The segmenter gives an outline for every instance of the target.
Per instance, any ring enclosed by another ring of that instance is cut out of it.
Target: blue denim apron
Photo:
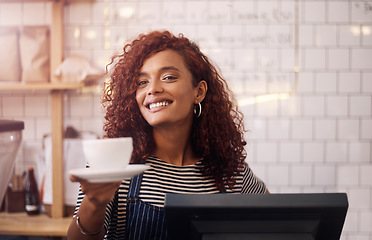
[[[165,219],[164,208],[152,205],[144,202],[138,197],[140,189],[142,178],[142,173],[140,175],[133,177],[130,184],[127,199],[126,221],[126,225],[125,240],[163,240],[167,239],[167,229]]]

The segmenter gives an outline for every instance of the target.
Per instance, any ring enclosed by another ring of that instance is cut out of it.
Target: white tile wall
[[[24,114],[27,116],[44,117],[48,116],[49,110],[50,110],[48,98],[48,95],[43,95],[39,94],[41,95],[35,95],[25,96],[24,103]]]
[[[296,165],[292,165],[291,170],[290,180],[290,184],[296,186],[309,186],[312,184],[312,180],[313,170],[311,166],[312,165],[307,165],[303,164],[299,165],[298,164]]]
[[[348,69],[350,65],[349,49],[329,49],[328,52],[328,68],[331,69],[335,70],[340,69]]]
[[[368,186],[372,181],[372,166],[368,165],[362,165],[360,166],[361,172],[361,186]]]
[[[324,49],[313,48],[303,49],[304,53],[304,64],[303,68],[305,68],[311,70],[316,70],[314,71],[320,70],[324,70],[326,66],[326,50]],[[314,59],[317,59],[317,61],[314,61]]]
[[[337,30],[336,25],[317,25],[315,29],[315,45],[318,47],[335,46],[337,42]]]
[[[301,162],[301,144],[297,142],[281,142],[279,145],[279,162],[281,162],[286,163],[284,162],[296,163]]]
[[[327,1],[309,0],[304,1],[286,0],[207,0],[197,1],[181,0],[177,1],[151,0],[130,1],[118,0],[99,0],[68,3],[65,8],[65,55],[78,54],[85,56],[96,66],[103,69],[112,53],[120,50],[126,40],[151,29],[164,28],[183,33],[199,43],[202,50],[219,66],[241,104],[240,108],[246,116],[246,126],[250,131],[246,136],[248,143],[248,161],[256,174],[265,181],[272,192],[328,192],[339,191],[348,193],[350,206],[342,236],[342,240],[372,240],[372,33],[372,0],[331,0]],[[24,141],[16,170],[22,172],[27,165],[34,165],[39,156],[43,135],[50,133],[50,98],[47,92],[9,92],[0,92],[0,118],[25,120]],[[65,97],[65,126],[70,125],[82,131],[91,131],[102,137],[103,111],[99,103],[100,92],[70,92]],[[51,3],[0,3],[0,26],[37,25],[48,25],[51,20]],[[287,99],[277,98],[277,93],[291,93]],[[295,38],[296,14],[298,14],[298,39]],[[299,74],[293,74],[294,65],[299,67]],[[299,12],[294,9],[297,3]]]
[[[335,181],[336,175],[336,170],[335,166],[327,165],[318,165],[314,167],[314,177],[313,184],[316,186],[328,187],[333,186],[335,185],[336,179]]]
[[[276,139],[281,140],[288,139],[289,137],[289,124],[290,124],[288,119],[280,119],[278,120],[268,120],[268,134],[270,139]]]
[[[278,153],[277,144],[273,142],[257,142],[256,145],[256,156],[258,160],[259,158],[261,163],[261,161],[263,162],[272,163],[276,162],[277,157]]]
[[[357,119],[339,119],[338,124],[338,138],[341,139],[350,139],[348,140],[355,139],[359,139],[359,120]]]
[[[20,3],[14,3],[16,4],[10,3],[3,3],[2,5],[1,3],[0,11],[1,15],[0,16],[0,21],[1,25],[12,26],[16,26],[22,24],[22,17],[23,19],[22,12],[22,4]]]
[[[332,23],[348,22],[349,18],[349,4],[347,1],[343,2],[342,1],[338,1],[332,2],[334,1],[329,1],[327,11],[328,9],[328,21]]]
[[[340,25],[339,28],[339,36],[340,34],[339,42],[340,46],[344,47],[349,46],[358,46],[360,43],[360,26],[358,25],[351,25],[348,24],[344,25]]]
[[[324,2],[307,1],[303,3],[302,7],[301,11],[302,9],[303,20],[304,22],[313,23],[324,23],[326,19],[325,17],[326,15],[325,14],[326,8],[325,10],[326,3]]]
[[[267,183],[273,186],[288,186],[289,182],[289,168],[287,164],[278,165],[274,164],[271,164],[268,168],[268,174]]]
[[[333,73],[325,72],[320,72],[315,75],[315,91],[318,93],[329,93],[336,92],[337,88],[337,77],[336,73],[332,72]]]
[[[360,163],[366,163],[370,162],[371,158],[371,144],[368,142],[350,142],[349,147],[349,152],[348,156],[349,162]]]
[[[314,125],[312,120],[310,119],[294,119],[292,122],[292,138],[295,139],[299,140],[308,139],[312,139],[314,134],[313,125]]]
[[[301,98],[299,97],[294,96],[289,99],[286,99],[280,102],[280,115],[283,116],[300,116],[301,112]]]
[[[367,73],[362,73],[362,92],[367,93],[371,93],[372,91],[372,83],[371,78],[372,80],[372,73],[365,72]]]
[[[347,161],[347,144],[344,142],[329,142],[326,144],[325,153],[325,161],[329,163],[342,163]]]
[[[357,49],[353,49],[351,52],[351,65],[352,69],[365,69],[363,70],[370,69],[372,66],[372,51],[371,49],[359,48]]]
[[[371,46],[372,44],[372,38],[371,33],[370,35],[372,25],[370,24],[368,25],[362,26],[362,45],[367,46]]]
[[[359,72],[340,72],[339,75],[339,92],[342,93],[359,93],[361,88],[360,83],[361,79],[360,74]]]
[[[93,19],[92,17],[92,13],[91,8],[92,10],[92,5],[88,3],[80,2],[72,4],[67,9],[67,12],[65,20],[66,24],[71,25],[78,24],[85,25],[89,25],[91,24]]]
[[[46,25],[48,24],[47,11],[46,9],[47,5],[46,3],[26,3],[24,4],[23,5],[22,22],[27,24],[28,25]]]
[[[353,116],[370,116],[371,114],[372,109],[371,108],[371,96],[350,96],[350,115]]]
[[[303,161],[306,163],[323,163],[325,158],[325,148],[324,143],[320,142],[304,142],[303,145]]]
[[[331,95],[326,98],[326,102],[327,116],[339,117],[348,115],[348,98],[347,96]]]
[[[315,95],[313,96],[304,96],[303,99],[303,115],[309,117],[321,117],[325,115],[325,97],[323,96]]]
[[[361,119],[361,139],[365,139],[370,140],[372,139],[372,119]]]

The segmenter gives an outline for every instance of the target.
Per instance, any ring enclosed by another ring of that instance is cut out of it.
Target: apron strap
[[[127,199],[139,198],[138,197],[139,193],[142,179],[143,175],[142,173],[138,175],[137,175],[131,179],[129,187]]]

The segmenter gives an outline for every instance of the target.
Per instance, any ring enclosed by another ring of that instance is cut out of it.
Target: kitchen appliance
[[[10,180],[12,176],[14,171],[13,171],[17,154],[22,140],[22,131],[24,128],[24,122],[20,121],[10,120],[4,120],[0,119],[0,180],[0,204],[3,199]]]

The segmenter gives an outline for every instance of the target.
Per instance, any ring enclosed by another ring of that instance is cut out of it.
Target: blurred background
[[[341,239],[346,240],[372,240],[372,11],[372,1],[362,0],[349,1],[345,0],[301,0],[271,0],[205,0],[201,1],[181,0],[170,1],[115,0],[71,1],[64,6],[64,58],[78,55],[89,61],[94,68],[103,71],[113,54],[121,51],[123,44],[145,31],[167,29],[175,34],[182,33],[200,45],[202,50],[221,70],[236,98],[238,106],[245,116],[248,162],[253,170],[268,186],[272,193],[346,192],[349,198],[350,205]],[[45,137],[51,133],[51,99],[48,91],[17,91],[7,90],[0,92],[0,118],[24,121],[23,139],[16,163],[15,173],[21,173],[31,165],[37,167],[45,156]],[[64,96],[64,125],[72,127],[78,131],[102,137],[103,113],[100,103],[102,89],[101,84],[96,87],[66,92]],[[53,17],[50,2],[0,2],[0,28],[12,26],[50,26]]]

